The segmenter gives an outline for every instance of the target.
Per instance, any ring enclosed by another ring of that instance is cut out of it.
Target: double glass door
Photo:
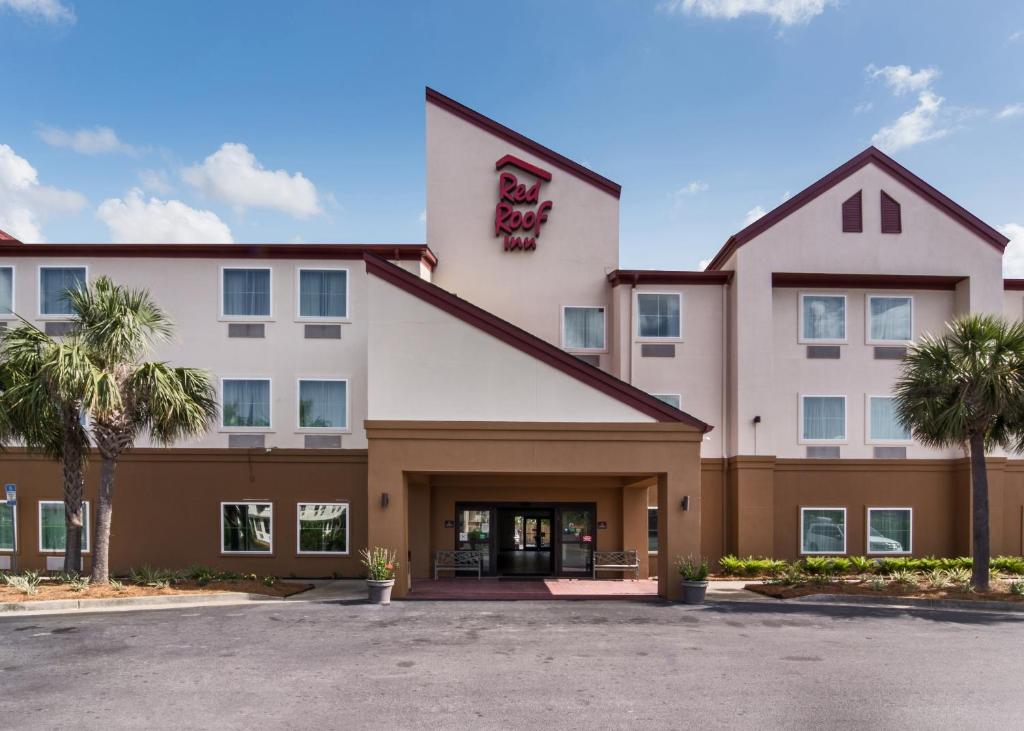
[[[504,576],[569,576],[590,575],[595,541],[595,510],[593,504],[528,504],[499,503],[473,504],[456,504],[456,549],[481,551],[484,574]]]

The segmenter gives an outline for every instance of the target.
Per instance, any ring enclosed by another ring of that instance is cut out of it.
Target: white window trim
[[[832,506],[801,506],[799,518],[799,555],[843,555],[847,554],[848,542],[848,515],[846,507]],[[815,511],[813,510],[821,511],[825,510],[832,511],[841,511],[843,514],[843,549],[840,551],[804,551],[804,515],[805,511]]]
[[[295,397],[295,419],[296,433],[325,434],[351,434],[351,402],[350,379],[343,377],[298,376],[296,380]],[[302,427],[301,422],[301,385],[303,381],[320,382],[345,382],[346,399],[345,404],[345,427]]]
[[[864,410],[865,416],[864,422],[865,426],[865,443],[869,445],[887,445],[908,446],[914,444],[913,439],[899,440],[892,440],[876,439],[871,436],[871,400],[877,398],[886,398],[890,399],[894,396],[882,394],[865,394]]]
[[[848,444],[849,440],[849,434],[848,429],[849,423],[848,400],[846,395],[834,394],[827,394],[809,393],[807,394],[799,394],[798,399],[798,443],[809,445],[837,445]],[[809,397],[812,398],[839,398],[843,399],[844,407],[844,418],[843,437],[839,439],[804,439],[804,400]]]
[[[0,263],[0,269],[11,269],[11,313],[5,313],[0,310],[0,321],[16,320],[18,315],[14,314],[17,312],[16,279],[17,270],[15,264]]]
[[[560,310],[561,314],[560,321],[560,329],[561,347],[568,352],[579,353],[605,353],[609,352],[607,347],[608,339],[607,335],[608,321],[608,308],[604,305],[563,305]],[[567,309],[599,309],[603,312],[602,346],[598,348],[569,348],[566,344],[565,319],[565,313]]]
[[[60,505],[63,510],[64,502],[61,500],[38,500],[37,521],[38,545],[39,553],[46,554],[61,554],[65,552],[63,549],[45,549],[42,544],[43,531],[42,530],[42,519],[43,505],[48,504]],[[83,538],[83,547],[82,554],[91,554],[91,543],[89,533],[91,528],[90,509],[90,501],[83,499],[83,528],[82,532]]]
[[[219,382],[218,400],[221,414],[219,432],[224,433],[272,433],[274,421],[274,398],[273,379],[267,376],[255,376],[232,375],[220,377]],[[269,385],[269,427],[254,427],[228,426],[224,424],[224,381],[266,381]]]
[[[678,401],[678,405],[667,404],[673,406],[673,408],[680,409],[682,404],[681,394],[677,393],[650,393],[652,397],[661,399],[662,397],[669,396],[675,397]]]
[[[42,273],[44,269],[65,269],[80,268],[85,270],[85,282],[89,283],[89,269],[88,265],[79,263],[71,263],[67,264],[59,263],[40,264],[37,269],[37,305],[36,309],[37,313],[37,319],[47,321],[67,321],[75,319],[73,314],[44,314],[42,311],[42,297],[43,293],[42,282]]]
[[[18,548],[18,504],[16,503],[15,505],[11,506],[12,512],[14,548]],[[7,554],[13,554],[13,549],[9,549],[0,547],[0,553]],[[0,503],[0,505],[6,505],[5,501],[4,503]],[[40,533],[40,541],[41,539],[41,531]]]
[[[866,508],[865,539],[865,555],[911,555],[913,551],[913,508],[901,506],[894,507],[882,506],[870,506]],[[908,511],[910,516],[909,525],[910,546],[908,550],[904,551],[872,551],[870,547],[871,513],[876,510],[895,510]]]
[[[632,331],[637,342],[648,343],[681,343],[684,339],[683,319],[684,309],[683,293],[679,292],[647,290],[636,289],[633,296],[633,316]],[[664,295],[677,297],[679,301],[679,337],[655,337],[641,336],[639,330],[639,297],[641,295]]]
[[[351,323],[351,289],[352,279],[350,269],[346,267],[318,267],[307,266],[296,268],[295,279],[295,322],[331,323],[344,324]],[[325,317],[301,315],[301,273],[305,271],[344,271],[346,275],[345,317],[329,316]]]
[[[219,514],[220,532],[219,555],[269,556],[274,556],[274,502],[270,500],[263,501],[259,500],[246,500],[230,501],[220,501]],[[228,551],[224,549],[224,507],[230,505],[269,505],[271,510],[270,515],[270,543],[268,551]]]
[[[913,338],[916,326],[916,309],[913,295],[896,293],[887,294],[877,293],[868,293],[865,298],[865,343],[869,345],[908,345],[914,342]],[[887,298],[909,299],[911,308],[910,330],[912,338],[904,340],[893,340],[871,339],[871,300],[876,299],[889,299]]]
[[[849,343],[848,298],[847,293],[838,293],[830,291],[808,291],[799,293],[798,306],[798,344],[813,344],[824,345],[831,344],[841,345]],[[844,302],[844,312],[843,327],[844,337],[840,339],[826,338],[808,338],[804,336],[804,298],[809,297],[823,297],[842,298]]]
[[[350,504],[344,501],[306,501],[302,502],[298,502],[296,508],[296,550],[298,555],[311,556],[319,555],[322,556],[346,556],[351,555],[350,515],[351,511]],[[301,508],[306,505],[345,505],[345,522],[346,550],[342,552],[338,551],[305,551],[301,549]]]
[[[274,279],[272,267],[258,266],[231,265],[219,267],[218,306],[218,320],[226,322],[274,322]],[[240,270],[269,271],[269,315],[225,315],[224,310],[224,275],[226,271],[238,271]]]

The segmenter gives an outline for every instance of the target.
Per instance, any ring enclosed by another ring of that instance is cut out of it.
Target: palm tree
[[[946,332],[940,336],[927,336],[908,350],[894,391],[898,418],[923,445],[940,448],[961,447],[968,449],[971,464],[972,496],[973,559],[972,585],[981,590],[988,589],[990,548],[988,486],[985,456],[987,450],[997,447],[1012,451],[1024,449],[1024,322],[1009,323],[992,315],[975,314],[961,317],[948,324]]]
[[[97,503],[95,537],[91,581],[95,584],[109,582],[109,552],[113,493],[116,469],[121,455],[134,446],[140,434],[147,432],[154,443],[167,446],[180,439],[204,433],[218,416],[215,394],[210,377],[205,371],[142,360],[155,343],[169,339],[174,331],[170,319],[145,290],[133,290],[118,285],[106,277],[101,277],[85,287],[69,292],[71,308],[77,319],[77,334],[98,373],[88,404],[93,442],[102,460],[100,489]]]
[[[28,450],[40,452],[60,462],[62,467],[66,533],[64,568],[66,572],[78,572],[81,568],[83,514],[84,469],[89,450],[88,437],[82,422],[83,409],[94,393],[98,373],[92,365],[81,339],[74,335],[59,339],[51,338],[27,321],[6,333],[0,343],[0,408],[4,413],[4,428],[7,438],[20,440]]]

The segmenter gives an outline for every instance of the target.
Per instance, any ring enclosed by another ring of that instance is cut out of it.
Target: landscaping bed
[[[770,597],[781,599],[789,599],[807,596],[824,594],[906,598],[910,600],[944,600],[1024,602],[1024,595],[1012,594],[1007,586],[996,586],[1006,582],[992,582],[992,590],[985,592],[930,588],[919,585],[903,585],[892,583],[876,588],[865,581],[855,580],[846,580],[820,584],[816,583],[790,586],[766,583],[752,583],[745,586],[747,590]]]

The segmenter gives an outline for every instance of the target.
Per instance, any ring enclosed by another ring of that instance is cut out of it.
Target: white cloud
[[[940,71],[933,67],[923,68],[915,72],[908,66],[902,65],[879,67],[869,63],[865,70],[871,78],[882,78],[895,95],[899,95],[929,89],[933,81],[940,76]]]
[[[996,119],[1005,119],[1024,115],[1024,103],[1014,103],[1006,106],[996,114]]]
[[[41,242],[45,240],[40,224],[49,216],[77,212],[86,205],[86,198],[76,191],[64,190],[40,184],[37,171],[26,159],[19,156],[8,145],[0,144],[0,229],[25,242]]]
[[[1001,232],[1009,238],[1010,242],[1004,251],[1003,260],[1003,273],[1005,277],[1014,278],[1024,278],[1024,225],[1014,223],[1010,223],[1000,227]]]
[[[138,172],[138,178],[144,190],[154,194],[166,196],[174,191],[174,187],[170,184],[167,173],[163,170],[151,169],[145,169]]]
[[[709,259],[701,259],[698,263],[698,271],[702,271],[706,270],[707,266],[709,265],[710,261]]]
[[[86,155],[95,155],[113,153],[119,153],[135,156],[140,153],[136,148],[121,141],[112,128],[106,127],[96,127],[92,129],[82,129],[71,132],[55,127],[42,127],[37,132],[38,136],[47,144],[54,147],[65,147]]]
[[[1009,42],[1016,42],[1024,40],[1024,31],[1014,31],[1008,38]]]
[[[666,12],[691,14],[716,19],[732,20],[748,14],[766,15],[783,25],[805,24],[818,15],[822,14],[828,5],[835,5],[835,0],[665,0],[659,7]]]
[[[76,20],[75,12],[58,0],[0,0],[0,10],[7,9],[31,19],[56,24],[74,24]]]
[[[758,205],[746,212],[744,225],[748,226],[765,215],[767,212],[762,206]]]
[[[872,144],[887,152],[894,152],[919,143],[944,137],[950,130],[943,122],[941,115],[944,99],[929,91],[922,91],[918,98],[918,104],[911,110],[901,115],[890,125],[884,127],[872,136]]]
[[[425,224],[427,221],[427,210],[423,209],[419,215],[418,218],[419,222]]]
[[[696,180],[691,182],[677,190],[675,196],[692,195],[709,190],[709,185],[703,181]]]
[[[195,209],[177,200],[162,200],[152,197],[145,201],[142,191],[136,188],[129,191],[123,199],[115,198],[104,200],[97,209],[96,216],[107,225],[112,241],[116,243],[232,243],[233,239],[229,227],[212,211]]]
[[[297,218],[305,218],[322,212],[318,193],[314,184],[299,172],[290,175],[286,170],[267,171],[243,143],[224,143],[218,151],[209,156],[201,163],[184,169],[181,174],[184,180],[206,194],[232,205],[238,212],[250,207],[269,208],[285,212]]]
[[[854,107],[853,113],[856,115],[865,113],[870,112],[873,108],[873,102],[869,102],[861,103]]]

